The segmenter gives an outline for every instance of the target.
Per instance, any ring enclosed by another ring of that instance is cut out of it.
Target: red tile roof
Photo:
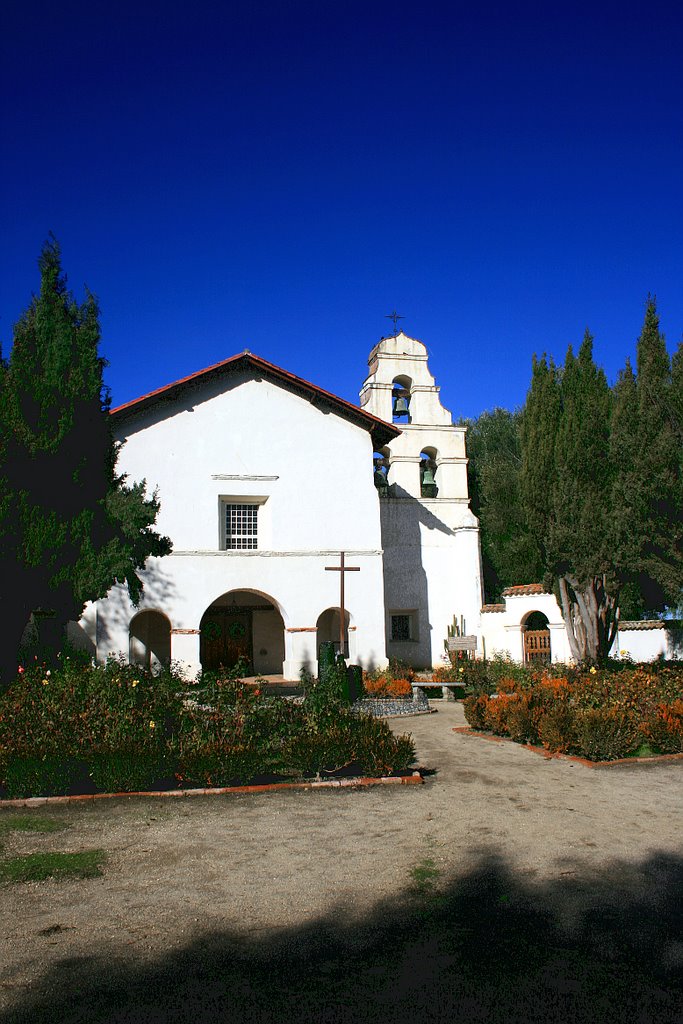
[[[523,596],[549,593],[541,583],[531,583],[533,584],[518,585],[505,588],[502,593],[504,597],[515,596]]]
[[[250,369],[261,375],[284,385],[312,400],[323,404],[339,415],[369,431],[375,448],[381,448],[400,435],[401,430],[321,388],[245,350],[245,351],[112,409],[109,414],[117,420],[124,420],[158,403],[174,399],[184,392],[206,381],[241,370]]]
[[[618,627],[619,631],[644,630],[667,629],[667,622],[660,620],[632,620],[630,621],[624,621],[620,622]],[[676,628],[680,624],[670,619],[669,623],[670,627]]]
[[[506,606],[503,602],[503,604],[486,604],[482,606],[481,611],[483,613],[501,613],[506,611]]]

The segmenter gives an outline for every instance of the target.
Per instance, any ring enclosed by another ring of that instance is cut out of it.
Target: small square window
[[[230,504],[226,503],[224,507],[225,511],[225,549],[230,550],[252,550],[257,548],[258,530],[258,514],[259,504]]]

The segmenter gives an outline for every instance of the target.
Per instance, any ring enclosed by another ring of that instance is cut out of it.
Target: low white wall
[[[482,611],[481,618],[482,646],[487,658],[500,654],[518,662],[523,662],[523,622],[532,611],[542,612],[548,618],[551,643],[551,657],[553,663],[569,663],[573,661],[566,630],[559,606],[553,594],[506,595],[504,611]],[[647,662],[662,657],[668,660],[683,659],[683,629],[672,623],[656,621],[644,621],[632,624],[626,623],[619,631],[611,652],[611,657],[638,662]]]
[[[672,623],[660,622],[638,623],[634,628],[621,628],[612,653],[615,658],[628,659],[638,662],[645,662],[663,658],[669,660],[683,659],[683,630]]]

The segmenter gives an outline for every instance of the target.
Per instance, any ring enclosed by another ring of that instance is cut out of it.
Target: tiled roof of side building
[[[501,613],[506,611],[506,606],[503,602],[502,604],[486,604],[482,606],[481,611],[483,613]]]
[[[628,620],[620,622],[618,627],[620,631],[631,630],[646,630],[663,629],[667,628],[667,621],[661,620]],[[674,628],[680,627],[680,622],[669,620],[668,624]]]
[[[505,588],[502,593],[504,597],[515,596],[521,596],[541,594],[548,594],[548,592],[542,583],[533,583],[531,584],[517,585]]]
[[[375,448],[381,448],[400,435],[400,429],[323,389],[245,350],[241,353],[164,386],[110,410],[110,415],[117,420],[123,420],[157,403],[174,399],[187,390],[209,380],[249,368],[260,374],[289,387],[296,392],[327,406],[339,415],[370,431]]]

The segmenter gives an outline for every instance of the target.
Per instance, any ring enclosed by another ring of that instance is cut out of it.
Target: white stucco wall
[[[530,613],[535,611],[542,612],[548,618],[551,644],[551,655],[553,663],[569,663],[573,661],[565,627],[559,606],[553,594],[507,595],[504,601],[505,611],[482,611],[481,626],[485,656],[490,657],[501,654],[519,662],[523,662],[523,623]],[[611,657],[638,662],[646,662],[661,657],[669,659],[683,658],[683,634],[681,630],[660,622],[641,622],[630,628],[620,628],[611,653]]]
[[[326,572],[326,566],[339,564],[339,551],[347,551],[347,564],[358,565],[362,571],[346,575],[346,606],[351,615],[350,658],[366,667],[386,664],[379,498],[372,479],[372,439],[366,430],[274,382],[243,373],[201,386],[181,399],[160,402],[117,425],[120,439],[125,440],[118,466],[132,480],[146,479],[149,490],[157,489],[161,507],[156,529],[172,538],[175,551],[168,557],[149,561],[143,576],[145,589],[142,606],[165,611],[172,623],[172,657],[182,662],[189,675],[199,670],[199,623],[208,606],[229,590],[251,590],[276,604],[284,620],[284,674],[295,679],[302,667],[314,668],[317,659],[315,626],[322,610],[339,605],[339,572]],[[251,499],[260,504],[258,551],[221,551],[221,504],[226,498]],[[128,651],[128,625],[134,612],[122,588],[114,588],[106,601],[96,603],[98,657]],[[273,644],[262,643],[269,653],[261,672],[274,666]],[[254,624],[254,651],[260,650],[257,644],[258,618]]]
[[[683,630],[672,623],[660,622],[639,623],[632,629],[626,623],[624,628],[620,628],[613,650],[613,657],[645,662],[661,658],[672,660],[683,659]]]
[[[500,654],[519,662],[524,660],[523,636],[523,623],[532,612],[539,612],[547,616],[550,633],[551,657],[553,662],[567,663],[572,659],[566,632],[560,609],[553,594],[508,595],[505,599],[506,610],[502,612],[497,611],[481,612],[482,647],[488,658]]]

